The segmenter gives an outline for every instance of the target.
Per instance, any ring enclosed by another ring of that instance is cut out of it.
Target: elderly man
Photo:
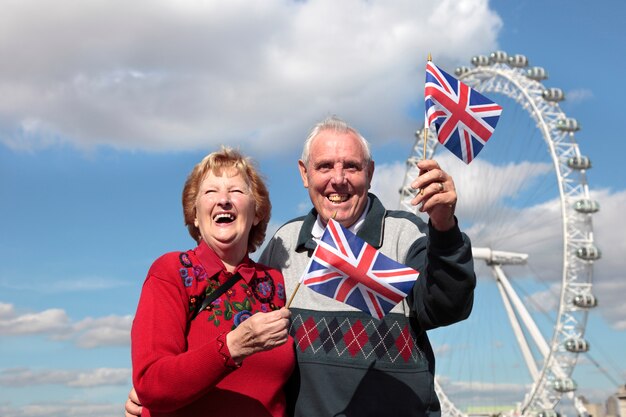
[[[298,417],[315,416],[439,416],[440,406],[434,388],[434,356],[426,331],[441,326],[448,325],[467,318],[472,308],[475,279],[470,240],[459,230],[454,213],[457,198],[453,179],[432,160],[419,161],[420,174],[411,185],[421,191],[412,202],[430,217],[428,225],[412,213],[386,210],[376,196],[368,192],[374,171],[374,164],[367,141],[353,128],[334,116],[315,125],[305,142],[299,168],[303,183],[308,190],[314,208],[305,216],[289,221],[278,230],[260,257],[260,262],[281,270],[285,278],[287,294],[292,294],[329,219],[333,218],[387,256],[419,271],[420,275],[410,294],[380,321],[354,308],[319,294],[306,287],[300,287],[291,305],[292,317],[291,333],[296,343],[297,368],[286,388],[290,404],[290,414]],[[139,408],[129,399],[126,409],[135,415]]]

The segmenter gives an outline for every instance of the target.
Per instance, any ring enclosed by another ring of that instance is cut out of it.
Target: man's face
[[[361,141],[352,133],[338,133],[331,130],[321,131],[316,137],[311,144],[308,163],[306,167],[303,161],[299,160],[299,167],[304,186],[308,189],[310,198],[316,210],[325,223],[332,217],[345,227],[349,227],[357,221],[367,205],[367,195],[374,169],[374,161],[367,163]]]

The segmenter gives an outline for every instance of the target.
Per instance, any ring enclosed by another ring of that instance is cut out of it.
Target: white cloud
[[[120,148],[162,149],[201,148],[227,142],[246,144],[262,152],[271,139],[272,150],[297,145],[312,122],[329,113],[338,113],[362,129],[373,141],[410,135],[415,125],[406,110],[418,100],[421,69],[428,51],[437,50],[436,62],[451,64],[474,53],[486,53],[496,48],[496,36],[503,23],[484,0],[447,0],[435,3],[426,0],[364,1],[313,0],[302,2],[275,0],[260,2],[133,1],[57,1],[54,8],[41,11],[41,4],[34,0],[24,0],[5,7],[0,18],[0,54],[11,57],[0,64],[0,140],[14,149],[32,149],[66,141],[82,148],[104,143]],[[447,30],[450,20],[455,22],[455,31]]]
[[[566,95],[568,102],[577,103],[587,101],[593,98],[594,96],[592,91],[588,89],[578,89],[567,92]]]
[[[558,311],[560,297],[561,283],[552,283],[548,289],[534,293],[526,299],[524,304],[531,310],[540,312],[549,311],[555,312]]]
[[[132,376],[130,369],[122,368],[99,368],[85,372],[80,372],[76,374],[74,379],[68,382],[67,386],[77,388],[94,387],[106,385],[127,385],[130,381]]]
[[[93,417],[108,417],[120,415],[124,414],[123,404],[108,404],[79,401],[68,401],[64,402],[38,402],[26,405],[18,408],[0,404],[0,414],[4,417],[82,417],[86,416]]]
[[[131,374],[131,370],[124,368],[100,368],[88,370],[34,370],[26,368],[15,368],[0,370],[0,386],[13,387],[26,387],[36,385],[44,385],[55,384],[78,388],[93,387],[113,385],[125,385],[130,382]]]
[[[522,392],[528,388],[524,384],[513,384],[512,383],[504,384],[487,383],[483,382],[457,380],[457,381],[446,380],[440,381],[449,387],[448,392],[452,393],[473,391],[476,392],[501,392],[499,393],[508,392]]]
[[[474,404],[491,404],[514,407],[529,389],[523,384],[483,382],[459,380],[454,381],[447,378],[438,378],[438,381],[444,391],[454,403],[456,407],[463,409]]]
[[[310,200],[306,200],[308,201],[298,203],[297,206],[297,213],[301,214],[299,215],[304,215],[308,213],[311,210],[312,206],[311,202]]]
[[[406,166],[404,162],[397,162],[392,164],[383,164],[375,166],[375,172],[373,177],[371,190],[381,201],[388,209],[399,209],[399,190],[403,184],[406,171]]]
[[[593,216],[594,239],[602,253],[602,258],[594,263],[594,292],[598,298],[599,302],[598,310],[609,323],[617,330],[626,330],[626,305],[623,301],[623,296],[626,292],[626,280],[624,280],[624,266],[623,261],[626,250],[626,241],[623,237],[626,233],[626,228],[621,221],[623,210],[626,205],[626,190],[612,193],[608,190],[598,190],[592,195],[600,204],[600,211]]]
[[[0,320],[4,319],[8,319],[13,317],[15,316],[15,312],[14,308],[12,304],[4,303],[0,302]]]
[[[439,358],[447,356],[453,349],[453,347],[449,344],[445,343],[437,346],[434,349],[435,357]]]
[[[74,328],[77,332],[77,336],[76,340],[77,346],[84,348],[92,348],[104,346],[128,346],[130,343],[130,331],[132,324],[133,317],[129,315],[123,316],[116,316],[112,315],[101,318],[87,318],[75,324]]]
[[[15,290],[44,293],[63,293],[89,291],[96,291],[129,286],[130,284],[126,281],[113,278],[92,277],[84,278],[78,279],[66,279],[56,280],[48,278],[48,285],[43,287],[32,282],[24,282],[6,278],[0,280],[0,287],[9,288]]]
[[[11,305],[4,304],[4,313],[0,318],[0,334],[5,335],[47,334],[55,333],[60,334],[65,334],[69,329],[69,319],[64,310],[58,309],[50,309],[37,313],[28,313],[19,315],[14,310]]]
[[[118,316],[113,315],[100,318],[94,318],[88,317],[74,324],[63,309],[50,309],[33,313],[17,313],[12,304],[0,303],[0,336],[42,335],[54,340],[71,340],[80,348],[94,348],[104,346],[128,346],[130,342],[130,329],[132,325],[132,315]]]

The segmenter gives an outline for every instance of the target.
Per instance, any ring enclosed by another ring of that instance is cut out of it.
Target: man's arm
[[[421,238],[412,246],[407,258],[407,264],[420,270],[420,276],[407,300],[411,306],[412,314],[417,320],[421,328],[425,330],[447,325],[466,319],[470,314],[473,304],[473,292],[476,284],[470,239],[455,226],[451,230],[444,232],[439,232],[429,224],[429,236]]]
[[[470,239],[460,231],[457,220],[454,214],[457,201],[457,196],[453,178],[439,167],[435,160],[424,160],[417,163],[421,174],[412,182],[412,187],[421,190],[411,203],[420,206],[419,210],[429,215],[429,235],[414,243],[407,256],[407,264],[415,267],[422,273],[408,299],[413,313],[421,328],[425,330],[454,323],[469,317],[473,303],[473,293],[476,283]]]

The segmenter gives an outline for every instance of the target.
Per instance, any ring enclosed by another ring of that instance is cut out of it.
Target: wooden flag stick
[[[298,290],[301,284],[301,280],[299,280],[296,287],[293,292],[288,301],[285,307],[288,309]],[[337,212],[335,212],[332,217],[333,221],[336,218]]]
[[[297,292],[302,282],[298,281],[297,285],[287,303],[285,307],[288,309],[289,308],[291,303]]]
[[[422,161],[426,159],[427,148],[428,132],[428,126],[427,115],[425,112],[425,119],[426,117],[425,123],[423,139],[423,157]],[[428,62],[432,61],[431,53],[429,51],[427,59]],[[424,191],[422,188],[419,193],[423,195]]]
[[[426,158],[427,146],[428,135],[428,131],[429,125],[428,127],[428,122],[426,119],[425,123],[424,134],[423,142],[424,140],[423,147],[423,160],[427,159]],[[427,63],[432,61],[431,53],[429,51],[427,59]],[[427,117],[426,113],[424,117]]]

